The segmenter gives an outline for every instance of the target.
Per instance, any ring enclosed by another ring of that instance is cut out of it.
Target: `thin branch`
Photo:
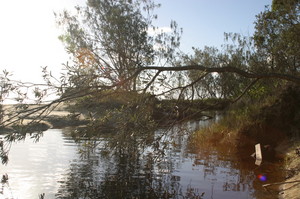
[[[146,87],[143,89],[145,94],[146,91],[155,80],[161,72],[162,71],[158,71],[154,76],[149,83],[147,83]]]
[[[246,94],[251,87],[260,79],[258,78],[256,79],[249,84],[238,97],[231,101],[231,103],[235,103],[236,102],[241,98],[243,98],[241,97],[245,95],[243,94]]]
[[[49,114],[53,109],[51,109],[47,114],[46,111],[48,110],[53,106],[60,103],[71,100],[79,98],[85,96],[97,93],[99,93],[98,87],[99,88],[103,89],[101,90],[105,90],[112,89],[118,87],[123,84],[127,81],[130,81],[130,77],[123,82],[116,83],[109,86],[99,86],[95,88],[95,87],[90,87],[80,88],[75,92],[71,92],[55,100],[54,100],[47,104],[40,105],[40,106],[29,109],[23,110],[16,113],[7,119],[1,122],[0,126],[8,126],[12,124],[14,124],[29,116],[39,112],[39,111],[43,111],[37,115],[34,120],[38,119],[43,118]],[[89,90],[92,89],[94,90]]]
[[[176,87],[182,90],[181,91],[178,98],[179,100],[182,95],[185,89],[190,88],[188,87],[192,87],[198,82],[210,73],[204,73],[206,74],[202,75],[194,81],[187,85],[182,87]]]

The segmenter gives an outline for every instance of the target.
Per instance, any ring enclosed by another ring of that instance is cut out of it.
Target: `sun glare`
[[[1,1],[0,6],[0,16],[1,32],[0,41],[1,45],[0,50],[1,58],[0,67],[0,71],[5,69],[13,73],[14,77],[21,80],[39,82],[42,80],[41,75],[41,67],[47,66],[53,71],[59,74],[62,64],[66,62],[68,58],[63,46],[57,37],[59,36],[60,31],[55,23],[54,11],[58,12],[64,9],[72,9],[80,1],[62,0],[41,1],[39,0],[28,0],[26,1],[19,0],[15,1]]]

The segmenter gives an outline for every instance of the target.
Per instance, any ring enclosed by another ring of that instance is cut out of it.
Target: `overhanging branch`
[[[148,70],[157,70],[161,72],[164,71],[181,71],[196,70],[205,72],[210,73],[215,73],[213,72],[220,73],[234,73],[242,76],[247,78],[256,79],[268,79],[275,78],[290,81],[295,83],[300,84],[300,77],[295,75],[286,74],[278,73],[258,73],[250,72],[234,67],[230,66],[222,67],[207,67],[200,65],[187,65],[185,66],[170,67],[150,66],[140,67],[137,72],[136,74],[140,73],[141,71]]]

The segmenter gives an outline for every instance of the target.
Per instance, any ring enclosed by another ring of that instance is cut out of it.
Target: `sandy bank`
[[[82,114],[76,113],[72,113],[67,110],[65,105],[58,105],[55,109],[44,115],[43,115],[42,119],[36,119],[36,117],[40,115],[43,110],[38,111],[33,114],[27,115],[28,112],[14,117],[12,120],[8,120],[12,114],[16,113],[16,105],[4,105],[4,116],[2,120],[4,122],[2,126],[1,132],[3,133],[14,130],[15,127],[25,127],[30,124],[34,121],[39,123],[35,123],[30,126],[30,131],[36,130],[40,130],[44,131],[50,128],[62,128],[68,126],[72,126],[81,125],[86,123],[86,119]],[[27,110],[31,110],[40,107],[44,105],[29,105]]]

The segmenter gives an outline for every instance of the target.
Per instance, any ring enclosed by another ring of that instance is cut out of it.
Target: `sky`
[[[62,68],[62,64],[67,62],[69,56],[64,49],[63,44],[57,39],[61,31],[56,25],[53,12],[58,12],[64,10],[72,10],[74,6],[79,4],[83,5],[85,1],[81,0],[16,0],[12,1],[0,1],[0,74],[5,69],[13,74],[13,79],[32,82],[41,82],[41,67],[48,66],[54,75],[59,76]],[[158,15],[158,19],[154,24],[160,27],[164,27],[169,26],[171,20],[175,20],[180,28],[184,28],[181,43],[181,51],[189,53],[192,47],[214,46],[219,47],[224,41],[224,32],[233,32],[240,33],[246,36],[253,34],[255,17],[257,14],[265,9],[265,5],[270,5],[273,0],[154,0],[162,5],[156,12]]]

